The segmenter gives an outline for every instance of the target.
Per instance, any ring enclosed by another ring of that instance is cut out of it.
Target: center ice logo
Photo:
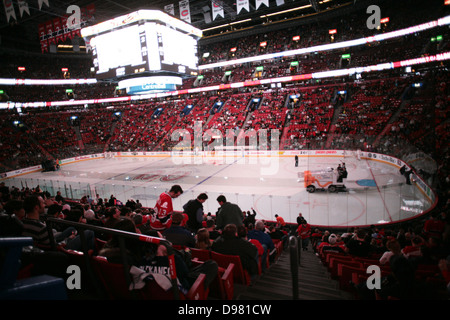
[[[261,174],[266,175],[273,175],[278,172],[279,164],[279,154],[278,156],[280,134],[278,129],[273,129],[269,130],[265,129],[253,130],[255,129],[244,130],[226,129],[225,136],[220,129],[209,129],[203,132],[202,121],[195,121],[193,128],[193,132],[187,129],[176,129],[171,135],[171,142],[178,142],[172,149],[172,161],[176,164],[204,164],[205,156],[210,156],[220,160],[221,164],[262,164],[261,170]]]

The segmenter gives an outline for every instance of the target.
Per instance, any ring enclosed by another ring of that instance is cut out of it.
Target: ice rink
[[[412,217],[430,208],[435,200],[415,184],[407,185],[403,176],[399,172],[400,162],[397,158],[390,162],[377,158],[363,157],[359,159],[354,155],[338,155],[326,152],[319,154],[299,154],[299,162],[296,168],[292,151],[267,154],[258,153],[254,155],[236,152],[232,156],[228,155],[206,154],[202,156],[192,156],[176,157],[170,154],[142,155],[120,153],[111,158],[92,156],[71,159],[62,165],[60,171],[50,172],[32,172],[6,181],[8,185],[35,187],[37,185],[53,194],[60,190],[63,195],[77,199],[87,194],[93,197],[98,194],[103,198],[109,198],[111,194],[124,203],[130,198],[137,199],[146,207],[153,207],[159,194],[169,189],[172,184],[180,184],[185,193],[174,201],[175,210],[182,210],[182,205],[202,192],[206,192],[209,198],[204,205],[205,212],[210,212],[214,215],[218,208],[217,195],[224,194],[229,202],[237,203],[244,211],[255,209],[258,218],[273,221],[275,213],[283,217],[285,221],[295,223],[300,212],[311,225],[322,226],[367,226],[373,224],[394,222]],[[343,161],[346,165],[349,177],[344,181],[347,191],[334,193],[318,190],[312,194],[306,191],[303,180],[300,176],[307,170],[314,171],[327,171],[331,168],[335,168]]]

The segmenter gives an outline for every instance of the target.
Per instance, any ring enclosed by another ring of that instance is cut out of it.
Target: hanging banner
[[[87,24],[95,19],[95,7],[93,3],[88,6],[81,8],[81,20],[79,24],[76,28],[70,29],[68,25],[68,21],[72,15],[66,13],[64,16],[58,17],[38,25],[39,31],[39,35],[41,43],[41,48],[43,52],[49,50],[51,44],[55,44],[66,41],[68,38],[72,40],[76,37],[81,37],[81,28]]]
[[[88,39],[84,39],[85,44],[86,48],[86,52],[88,52],[92,51],[92,47],[90,42],[90,38],[88,41]]]
[[[237,6],[237,14],[239,14],[242,9],[246,9],[248,13],[249,11],[249,0],[237,0],[236,4]]]
[[[38,29],[39,37],[41,41],[46,39],[46,36],[45,25],[46,24],[42,23],[38,25]]]
[[[42,53],[47,52],[48,52],[48,41],[46,40],[42,40],[41,42],[40,40],[41,48]]]
[[[45,23],[45,29],[47,37],[48,42],[49,44],[54,43],[56,43],[53,32],[54,32],[53,28],[53,24],[52,20],[50,20]]]
[[[258,8],[259,8],[261,4],[265,4],[268,8],[269,6],[269,0],[256,0],[256,10],[258,10]]]
[[[85,7],[82,8],[82,20],[84,20],[84,22],[88,22],[95,19],[95,6],[94,4],[90,4]]]
[[[17,21],[17,20],[16,16],[15,11],[12,0],[3,0],[3,2],[5,10],[6,16],[8,22],[9,24],[10,18],[15,18],[13,19]]]
[[[28,4],[26,1],[22,0],[18,0],[18,4],[19,8],[20,16],[23,17],[23,13],[26,12],[29,16],[30,14]]]
[[[285,1],[284,3],[284,0],[276,0],[277,7],[278,6],[284,5]]]
[[[90,5],[81,8],[81,14],[80,29],[89,24],[89,22],[93,22],[95,19],[95,6],[94,4],[90,4]]]
[[[42,54],[43,53],[45,52],[47,48],[47,44],[45,28],[45,23],[44,25],[43,23],[38,25],[38,30],[41,47]]]
[[[48,0],[38,0],[39,10],[41,10],[43,2],[44,3],[45,3],[48,8],[49,6]]]
[[[222,16],[220,17],[224,18],[224,12],[223,8],[221,4],[213,0],[212,1],[212,19],[215,20],[217,16]]]
[[[174,4],[170,4],[165,6],[164,7],[164,12],[165,12],[173,16],[175,16]]]
[[[56,42],[64,41],[64,31],[62,27],[61,20],[60,18],[56,18],[54,19],[53,20],[54,32],[54,36],[56,40]]]
[[[188,0],[184,0],[179,2],[180,15],[180,19],[188,23],[191,23],[190,9]]]
[[[72,30],[68,33],[70,33],[70,36],[68,36],[72,39],[76,37],[76,36],[81,37],[81,29],[79,28],[77,29]]]
[[[63,31],[62,38],[63,43],[69,36],[69,33],[71,36],[71,33],[67,25],[68,15],[66,14],[60,18],[61,22],[61,26]]]

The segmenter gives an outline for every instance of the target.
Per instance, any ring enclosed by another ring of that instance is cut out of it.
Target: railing
[[[299,243],[297,237],[293,236],[292,235],[289,239],[290,259],[291,273],[292,279],[292,292],[293,300],[298,300],[299,289],[298,288],[298,274],[300,258],[300,246],[297,244]]]
[[[392,224],[414,219],[432,210],[436,204],[436,197],[432,189],[428,186],[429,182],[413,174],[413,184],[408,186],[401,176],[399,180],[384,179],[380,181],[351,178],[354,183],[347,185],[346,193],[338,193],[326,192],[324,205],[318,205],[314,200],[315,195],[307,194],[308,200],[300,202],[292,200],[292,196],[280,195],[263,196],[239,191],[227,194],[227,198],[230,202],[238,204],[243,210],[257,206],[260,216],[269,221],[275,221],[274,213],[283,212],[285,221],[295,221],[299,211],[309,223],[318,227],[338,226],[343,228],[368,226],[380,224]],[[121,201],[132,198],[139,200],[143,207],[150,208],[154,206],[160,194],[166,190],[167,185],[160,183],[161,179],[169,181],[191,174],[189,170],[180,170],[179,174],[171,176],[164,173],[154,173],[129,175],[124,173],[125,183],[122,179],[106,180],[92,184],[82,181],[77,177],[62,180],[49,176],[29,177],[24,173],[33,172],[31,168],[25,168],[23,172],[12,172],[11,177],[4,180],[7,186],[24,187],[33,188],[37,186],[55,196],[59,191],[65,199],[80,199],[88,194],[91,199],[96,199],[97,194],[103,199],[113,195]],[[362,151],[361,156],[365,163],[372,160],[381,165],[392,166],[395,171],[406,162],[391,156]],[[283,157],[292,157],[300,152],[303,157],[307,157],[307,168],[314,168],[313,161],[308,159],[320,156],[323,150],[283,150]],[[187,196],[193,198],[197,196],[195,188],[185,190],[185,195],[174,200],[174,207],[182,207]],[[170,159],[172,153],[158,153],[158,156],[165,156],[176,165],[181,161],[196,161],[196,155]],[[339,161],[351,158],[352,151],[332,150],[335,156],[332,161]],[[243,155],[239,152],[230,154],[231,158],[219,154],[211,158],[215,161],[225,163]],[[259,154],[246,156],[245,163],[270,160],[272,156],[264,158],[265,151]],[[205,203],[205,212],[216,212],[218,204],[214,201],[209,201]],[[339,218],[334,220],[336,207],[327,204],[333,202],[339,203]],[[83,159],[99,159],[100,154],[86,155]],[[121,152],[120,156],[132,157],[137,155],[132,152]],[[216,199],[220,192],[207,192],[211,199]],[[73,158],[61,160],[67,164],[78,161]],[[304,187],[300,180],[298,184],[299,193]],[[146,154],[137,152],[138,156],[153,156]],[[210,161],[207,159],[199,158],[200,161]],[[364,186],[366,182],[376,183]],[[276,156],[272,160],[277,160]]]
[[[54,237],[52,228],[53,224],[58,224],[70,227],[74,227],[79,235],[88,273],[96,287],[97,291],[100,291],[97,286],[98,280],[94,275],[89,254],[89,247],[86,238],[85,233],[79,231],[91,230],[94,232],[110,235],[118,238],[122,262],[124,266],[126,283],[129,285],[131,282],[131,277],[129,271],[129,266],[127,256],[126,257],[125,239],[129,239],[156,245],[163,245],[167,248],[167,252],[169,261],[170,276],[171,280],[174,299],[179,300],[180,298],[177,281],[175,266],[175,251],[170,242],[165,239],[151,236],[102,227],[85,224],[49,217],[46,221],[52,250],[57,250],[57,246]]]

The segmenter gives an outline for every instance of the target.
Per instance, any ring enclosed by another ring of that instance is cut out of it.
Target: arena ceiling
[[[93,4],[95,8],[95,15],[90,24],[94,24],[141,9],[152,9],[164,11],[165,5],[174,4],[175,17],[179,18],[179,0],[129,0],[125,1],[103,0],[75,0],[71,1],[57,0],[24,0],[28,4],[29,14],[24,11],[21,15],[17,0],[5,0],[12,1],[15,11],[16,20],[10,16],[8,20],[4,5],[0,11],[0,48],[13,42],[15,47],[39,46],[38,25],[56,17],[67,15],[67,8],[71,5],[78,5],[81,9]],[[204,35],[213,35],[232,31],[240,28],[259,25],[265,25],[269,23],[298,16],[313,15],[332,9],[356,5],[369,0],[265,0],[269,5],[261,4],[256,9],[256,0],[249,0],[249,11],[243,9],[237,14],[236,0],[213,0],[223,7],[224,17],[218,16],[213,20],[211,0],[189,0],[190,16],[192,25],[204,31]]]
[[[263,3],[257,9],[255,0],[249,0],[249,12],[244,9],[237,14],[236,0],[189,0],[189,4],[191,16],[191,23],[198,28],[205,28],[211,25],[235,21],[238,19],[247,19],[279,11],[283,11],[302,6],[310,6],[310,10],[304,11],[303,13],[317,12],[333,6],[347,2],[357,2],[355,0],[262,0],[270,5],[268,7]],[[28,4],[30,15],[24,13],[22,18],[20,15],[17,0],[8,0],[13,2],[15,8],[18,24],[22,24],[39,23],[51,17],[64,16],[69,5],[76,5],[83,7],[92,4],[95,6],[96,18],[98,22],[106,20],[113,17],[132,12],[138,9],[155,9],[164,10],[165,5],[174,4],[175,10],[175,16],[179,18],[179,0],[129,0],[125,1],[103,0],[76,0],[70,1],[58,0],[25,0]],[[218,18],[213,21],[211,15],[211,5],[212,1],[222,6],[224,11],[224,18]],[[0,24],[1,28],[15,23],[12,18],[8,23],[6,16],[4,6],[0,15]],[[42,3],[39,9],[39,1]]]

